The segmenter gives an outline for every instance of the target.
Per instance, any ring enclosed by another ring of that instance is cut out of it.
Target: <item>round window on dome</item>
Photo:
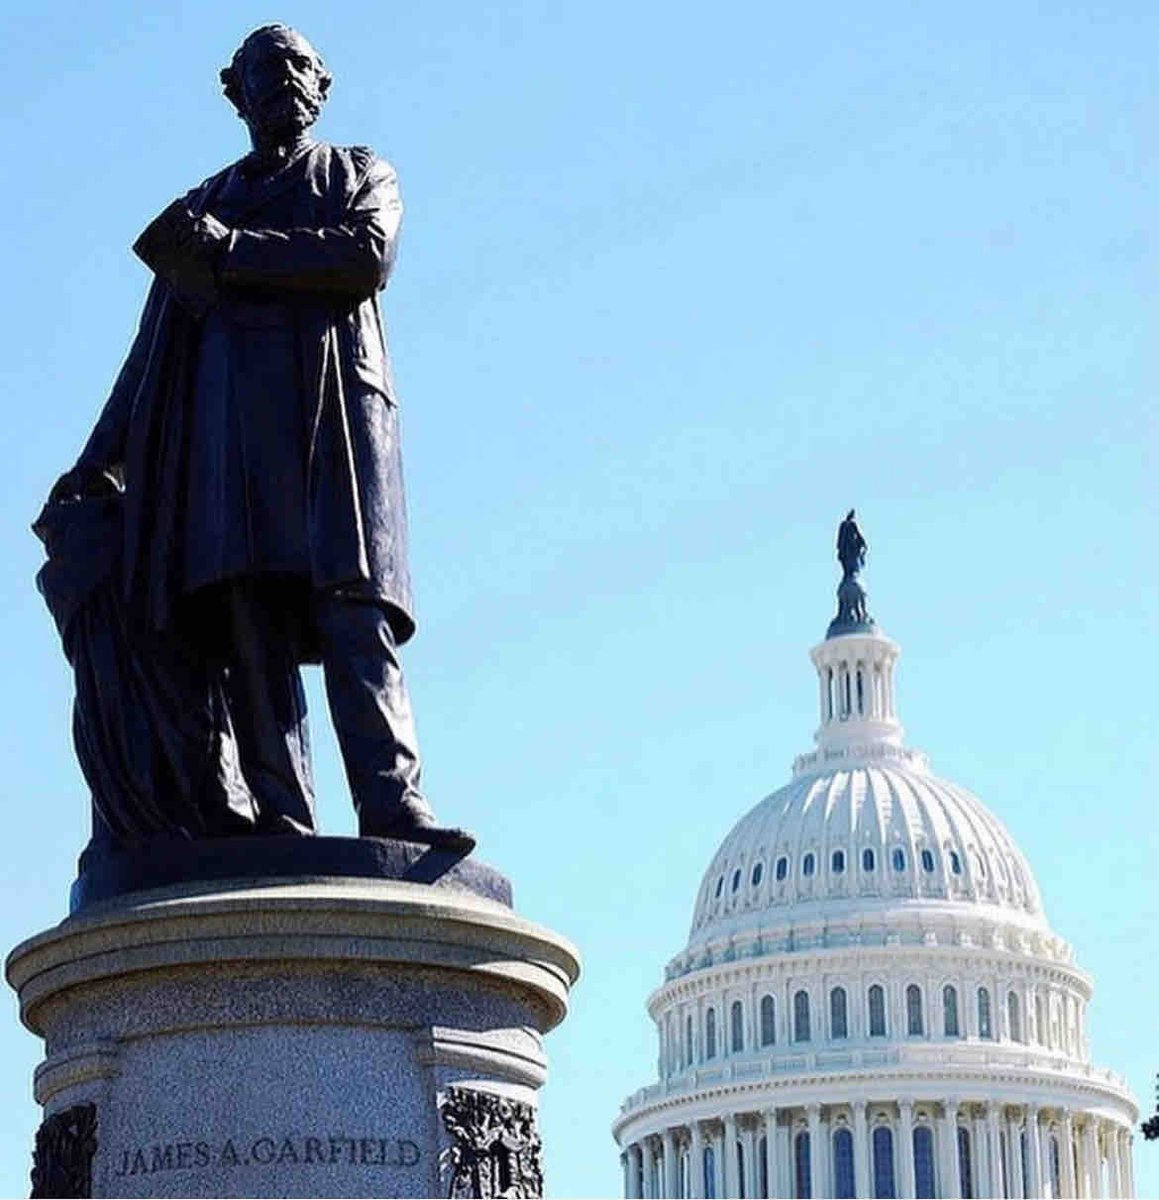
[[[742,876],[741,868],[737,868],[734,872],[731,884],[731,890],[734,894],[738,891]]]
[[[950,850],[950,860],[951,870],[954,875],[962,875],[962,865],[960,857],[956,851]]]
[[[892,863],[895,871],[900,872],[905,870],[906,862],[904,850],[900,848],[895,848],[892,855]]]
[[[763,862],[758,862],[753,867],[751,875],[751,885],[756,888],[761,882],[763,875]]]
[[[786,878],[788,869],[788,858],[784,856],[780,856],[776,862],[775,875],[777,881],[782,881]]]
[[[833,873],[839,875],[844,873],[845,869],[845,854],[843,850],[839,849],[833,852],[831,859],[831,868]]]
[[[875,854],[873,848],[865,848],[862,854],[862,867],[865,872],[872,872],[875,870]]]
[[[921,861],[923,869],[928,873],[933,873],[935,869],[934,855],[927,847],[921,851]]]
[[[723,889],[724,879],[723,875],[718,878],[715,889],[715,898],[718,899],[721,897]]]
[[[809,852],[804,857],[802,865],[802,871],[804,876],[812,876],[815,868],[815,857],[813,853]]]

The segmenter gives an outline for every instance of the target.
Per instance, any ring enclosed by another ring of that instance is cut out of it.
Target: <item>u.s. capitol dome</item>
[[[1031,868],[1000,820],[968,791],[933,774],[924,755],[906,746],[895,706],[894,672],[900,649],[868,618],[855,564],[843,580],[838,617],[811,656],[819,678],[820,722],[813,751],[795,760],[792,780],[743,815],[712,858],[698,889],[688,944],[668,963],[663,984],[647,1001],[659,1038],[659,1080],[628,1097],[612,1128],[622,1153],[626,1197],[1133,1197],[1132,1136],[1138,1108],[1122,1079],[1091,1064],[1086,1026],[1092,979],[1076,965],[1071,947],[1049,927]]]

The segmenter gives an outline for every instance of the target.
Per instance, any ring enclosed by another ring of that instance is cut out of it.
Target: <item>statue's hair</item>
[[[289,26],[282,23],[272,23],[260,27],[249,33],[232,56],[230,64],[219,72],[224,94],[240,115],[244,114],[244,93],[242,81],[242,67],[247,49],[253,41],[264,35],[283,31],[302,36]],[[311,44],[303,38],[310,47],[318,73],[318,86],[323,99],[327,98],[333,79],[323,61]]]

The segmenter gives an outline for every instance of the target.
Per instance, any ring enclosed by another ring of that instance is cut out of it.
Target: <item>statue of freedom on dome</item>
[[[397,648],[413,634],[397,403],[377,298],[393,266],[402,211],[394,170],[367,147],[339,147],[308,137],[333,82],[316,49],[295,30],[275,23],[249,33],[220,76],[225,93],[249,131],[252,150],[172,203],[143,232],[133,249],[154,275],[136,338],[80,459],[57,482],[35,527],[49,554],[38,581],[59,628],[76,678],[74,742],[94,803],[94,848],[122,849],[160,837],[193,839],[254,834],[309,835],[315,832],[313,788],[300,664],[319,661],[362,836],[402,840],[466,853],[475,842],[464,830],[438,825],[421,790],[419,752]]]
[[[828,630],[827,637],[874,627],[874,622],[868,613],[866,592],[858,580],[859,573],[864,568],[868,547],[867,543],[858,526],[854,509],[850,509],[839,526],[837,537],[837,557],[843,568],[843,576],[837,591],[838,611]]]

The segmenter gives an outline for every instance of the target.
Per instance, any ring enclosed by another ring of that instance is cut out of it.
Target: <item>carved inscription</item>
[[[391,1168],[411,1168],[419,1164],[422,1156],[419,1146],[411,1139],[330,1135],[323,1137],[292,1135],[266,1136],[248,1139],[228,1138],[223,1141],[189,1140],[138,1145],[120,1150],[115,1157],[113,1175],[118,1178],[201,1168],[242,1167],[279,1165],[328,1166],[339,1165]]]
[[[97,1146],[97,1118],[95,1105],[89,1103],[75,1106],[46,1118],[36,1133],[31,1180],[31,1197],[35,1200],[52,1197],[67,1200],[91,1197],[91,1165]]]
[[[454,1198],[539,1198],[543,1192],[542,1148],[534,1107],[507,1097],[470,1088],[450,1087],[439,1101],[443,1124],[452,1138],[452,1144],[444,1153],[442,1165],[449,1178],[448,1196]]]

